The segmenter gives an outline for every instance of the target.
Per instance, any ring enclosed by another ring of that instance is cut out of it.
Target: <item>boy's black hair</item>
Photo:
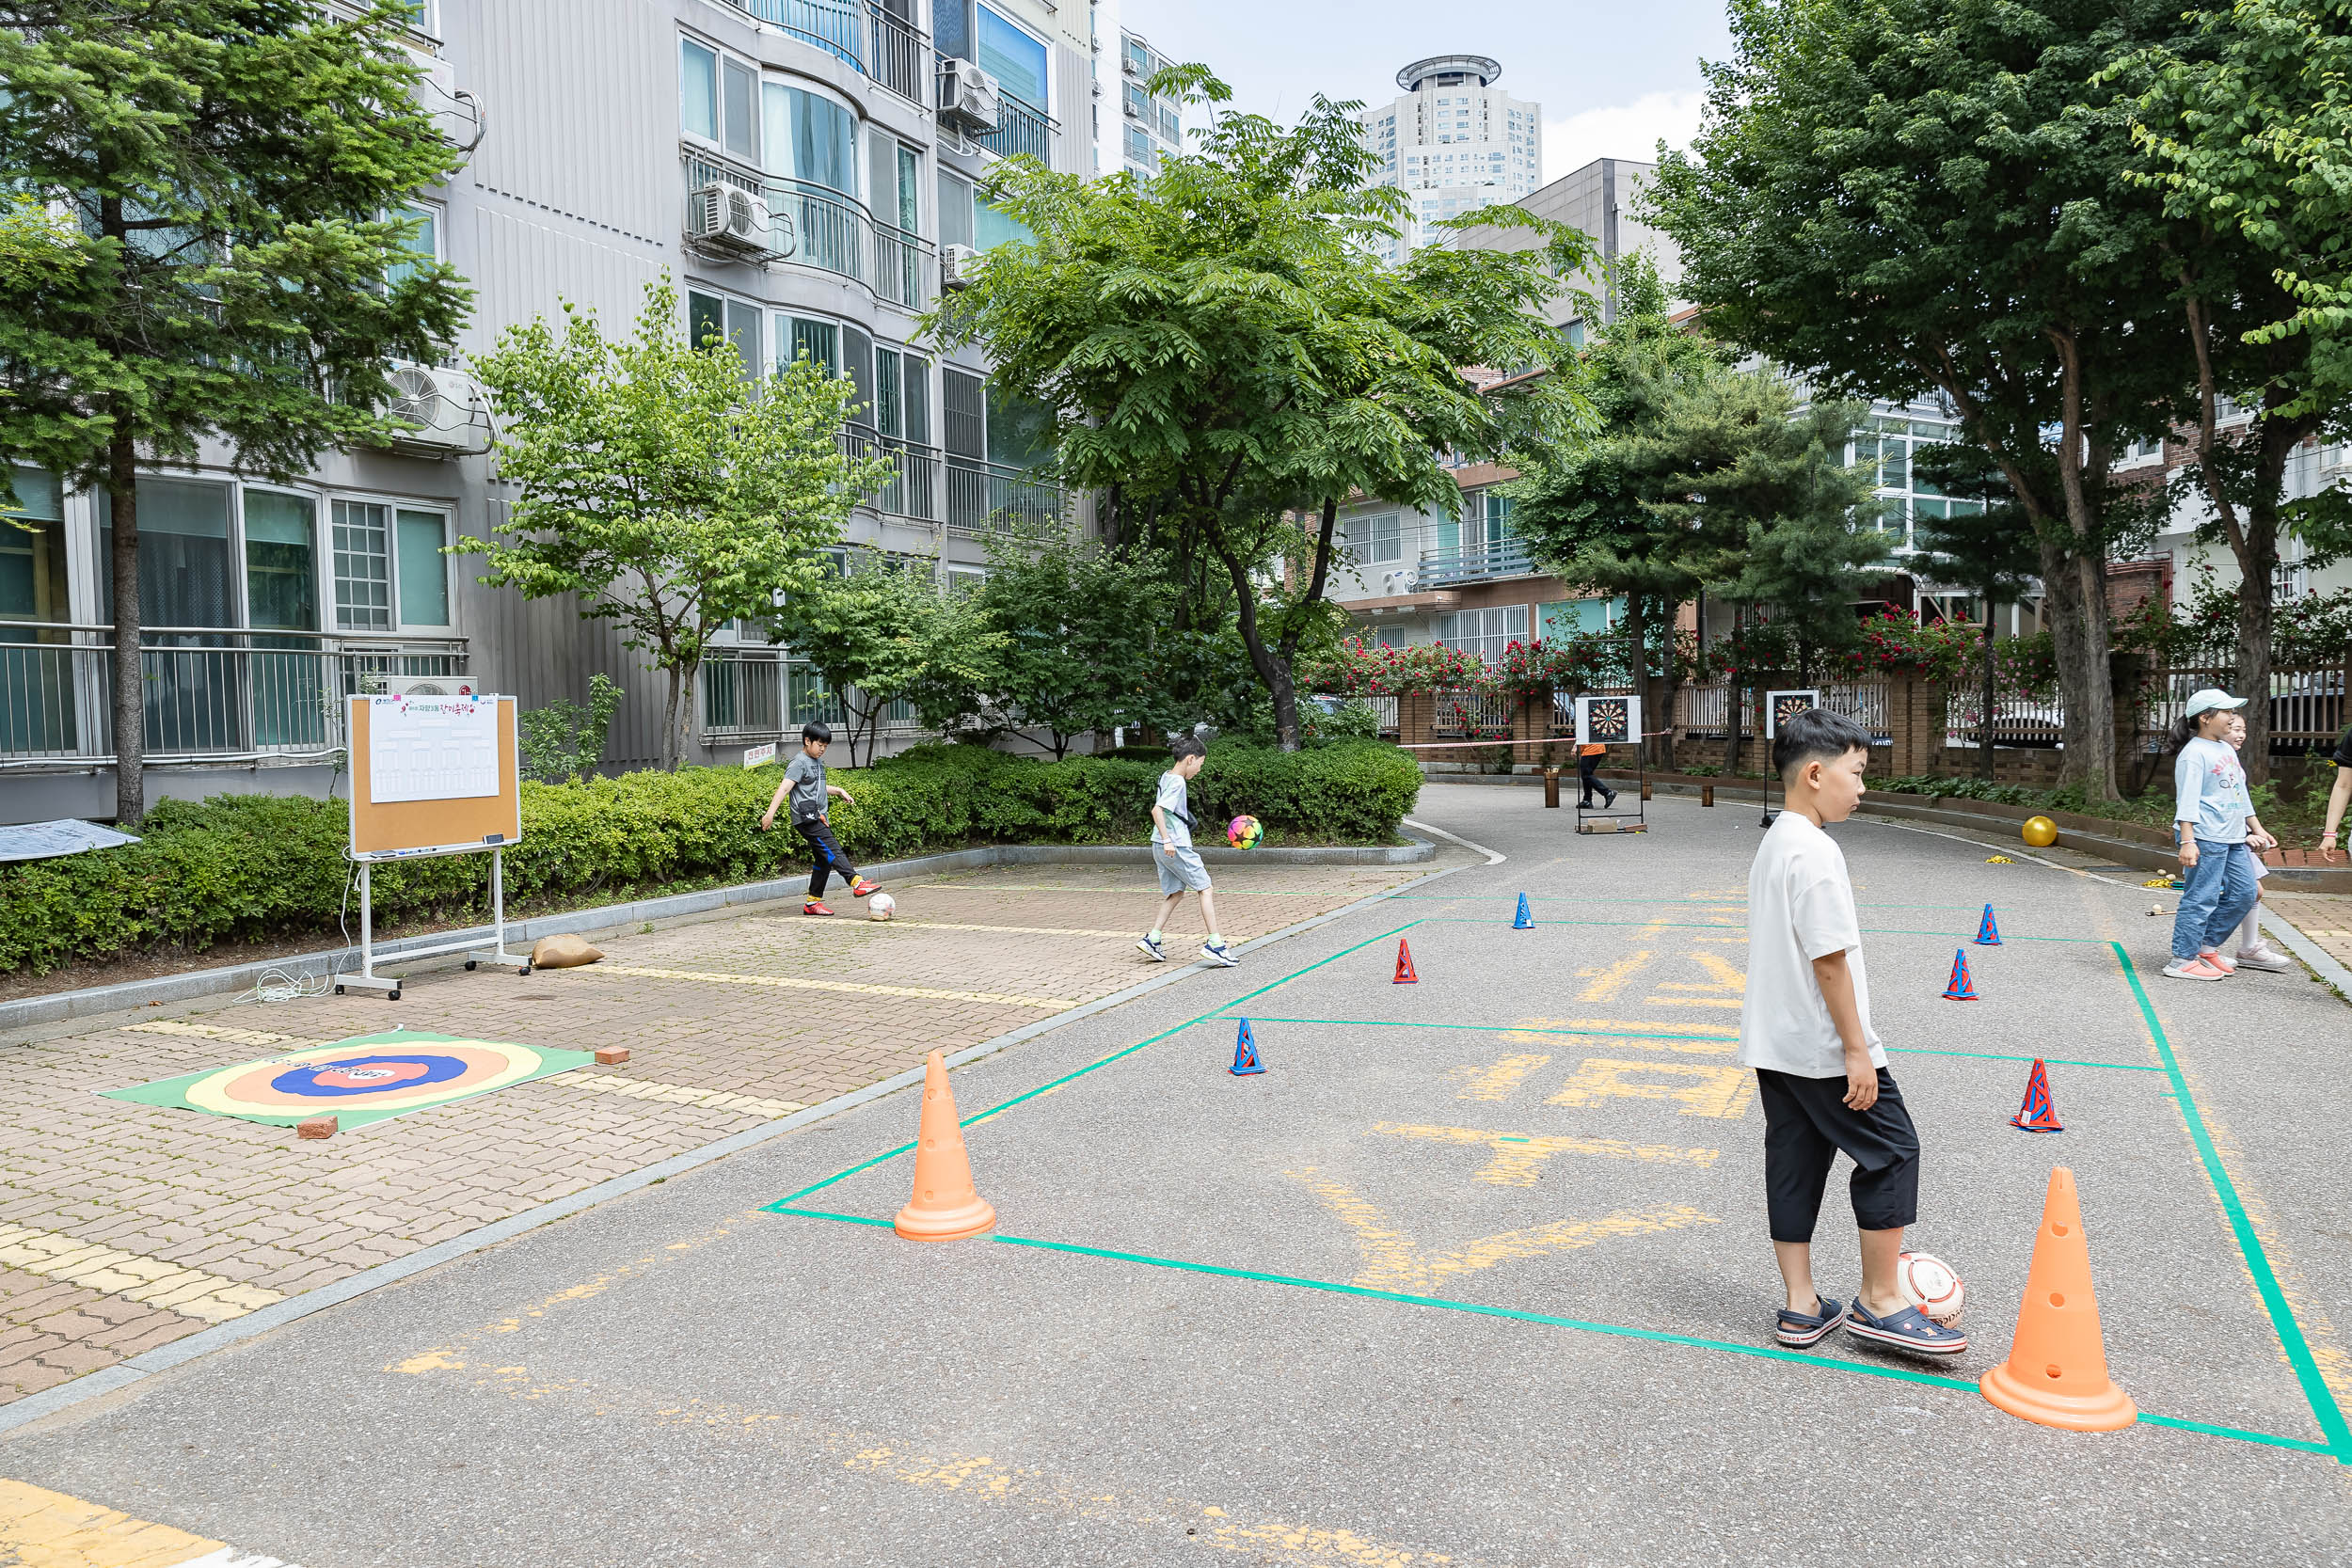
[[[801,734],[803,741],[816,741],[829,744],[833,737],[830,726],[821,721],[811,721],[803,724]]]
[[[1182,735],[1171,738],[1169,745],[1172,760],[1180,761],[1188,756],[1205,756],[1205,745],[1198,736],[1191,735]]]
[[[1772,753],[1773,767],[1784,782],[1805,763],[1818,759],[1836,760],[1857,749],[1867,752],[1872,740],[1871,732],[1851,717],[1817,707],[1804,710],[1777,723]]]

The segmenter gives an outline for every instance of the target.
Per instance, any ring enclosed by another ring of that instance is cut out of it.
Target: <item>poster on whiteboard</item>
[[[1579,744],[1620,745],[1638,743],[1642,738],[1641,700],[1638,695],[1581,695],[1576,698],[1575,738]]]
[[[1801,713],[1820,705],[1820,693],[1819,689],[1768,690],[1766,694],[1765,731],[1767,739],[1776,738],[1779,727]]]
[[[376,804],[499,796],[501,792],[497,701],[479,697],[390,696],[370,698],[368,759],[370,800]]]

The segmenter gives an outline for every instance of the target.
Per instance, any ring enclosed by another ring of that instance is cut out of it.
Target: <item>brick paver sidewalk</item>
[[[892,885],[900,918],[886,926],[852,918],[864,906],[840,896],[841,919],[803,919],[790,904],[599,939],[604,963],[519,978],[508,971],[422,970],[397,1004],[369,992],[260,1005],[221,999],[65,1024],[2,1041],[0,1198],[0,1403],[917,1066],[930,1050],[973,1045],[1164,973],[1133,949],[1157,897],[1145,866],[1009,866]],[[398,1027],[552,1048],[628,1047],[626,1066],[578,1069],[310,1142],[286,1129],[99,1098],[98,1092]],[[1227,939],[1239,942],[1474,856],[1444,845],[1436,866],[1218,865],[1215,874]],[[1198,951],[1197,910],[1188,904],[1168,945],[1179,959]]]

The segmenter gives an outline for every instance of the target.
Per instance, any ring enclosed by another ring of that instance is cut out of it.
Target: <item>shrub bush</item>
[[[145,819],[143,843],[51,860],[0,864],[0,972],[43,972],[72,960],[171,944],[200,949],[218,942],[335,931],[348,883],[346,802],[259,796],[221,796],[201,802],[164,801]],[[775,878],[805,863],[803,840],[783,826],[762,834],[756,821],[779,778],[775,769],[695,768],[522,785],[524,838],[504,854],[509,908]],[[866,863],[977,843],[1143,843],[1162,762],[1079,756],[1050,764],[970,746],[932,745],[862,769],[833,770],[858,805],[834,812],[834,829],[851,858]],[[1270,841],[1389,842],[1417,796],[1421,774],[1407,754],[1389,745],[1356,741],[1286,754],[1218,743],[1191,789],[1200,842],[1212,843],[1226,818],[1248,812],[1265,823]],[[474,917],[486,911],[486,864],[478,855],[379,865],[372,880],[379,925]]]

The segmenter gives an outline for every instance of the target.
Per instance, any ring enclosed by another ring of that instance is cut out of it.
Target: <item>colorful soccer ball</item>
[[[888,921],[894,917],[896,908],[895,899],[886,893],[876,893],[867,900],[867,918],[872,921]]]
[[[1243,815],[1232,818],[1227,829],[1228,842],[1237,848],[1245,849],[1255,848],[1263,838],[1263,827],[1254,816]]]
[[[1956,1327],[1961,1321],[1964,1301],[1964,1285],[1951,1266],[1931,1255],[1905,1251],[1899,1255],[1897,1286],[1904,1300],[1931,1320],[1946,1327]]]

